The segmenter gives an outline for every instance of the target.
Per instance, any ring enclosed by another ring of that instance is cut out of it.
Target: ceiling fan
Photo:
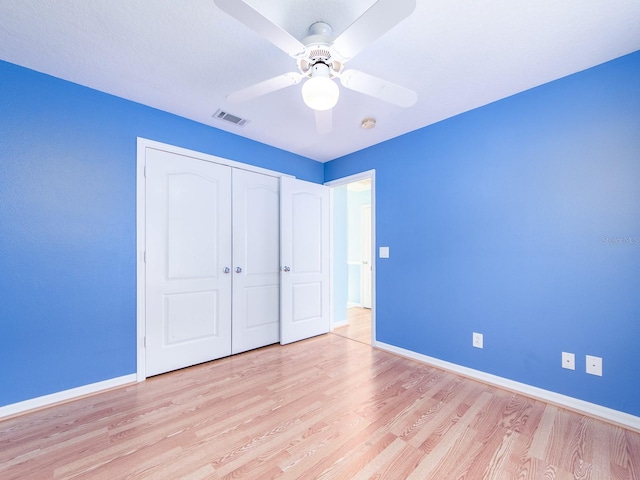
[[[243,102],[297,84],[304,80],[302,94],[305,104],[315,111],[317,131],[324,135],[332,130],[332,109],[337,103],[340,91],[334,79],[338,78],[343,87],[371,96],[401,107],[410,107],[416,103],[417,95],[414,91],[360,71],[351,69],[344,70],[344,65],[367,46],[411,14],[416,7],[416,0],[378,0],[343,32],[335,38],[330,24],[320,21],[309,26],[309,36],[300,41],[242,0],[213,0],[219,8],[262,36],[296,60],[298,71],[285,73],[226,95],[229,102]]]

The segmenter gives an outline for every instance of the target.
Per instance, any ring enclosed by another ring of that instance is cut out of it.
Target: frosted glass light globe
[[[322,111],[332,109],[337,103],[339,96],[339,88],[336,83],[327,76],[323,75],[314,75],[305,82],[302,87],[302,93],[303,99],[306,105],[315,110]]]

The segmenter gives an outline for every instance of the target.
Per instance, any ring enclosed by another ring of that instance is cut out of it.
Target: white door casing
[[[330,324],[329,273],[330,269],[329,246],[330,238],[329,223],[330,193],[327,187],[309,182],[283,177],[280,186],[281,210],[281,301],[280,342],[285,344],[329,332]]]
[[[231,168],[160,150],[146,149],[146,377],[229,355],[231,351],[231,273],[224,273],[231,265]]]
[[[371,221],[371,205],[364,205],[361,210],[361,222],[362,226],[361,237],[362,242],[361,285],[361,306],[365,308],[371,308],[372,286],[372,274]]]
[[[239,169],[233,169],[233,271],[232,354],[279,342],[280,324],[280,224],[279,178]]]
[[[376,261],[375,257],[376,245],[376,230],[375,225],[376,219],[375,210],[376,212],[375,177],[375,170],[370,170],[327,182],[325,185],[331,188],[337,187],[362,180],[370,179],[371,183],[371,251],[372,251],[371,262],[371,346],[377,346],[376,335]]]

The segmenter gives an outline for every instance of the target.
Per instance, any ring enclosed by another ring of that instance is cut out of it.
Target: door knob
[[[227,274],[230,273],[230,269],[229,267],[225,267],[223,270],[223,273]]]
[[[236,273],[240,273],[242,272],[242,268],[240,267],[236,267],[235,271]]]
[[[288,266],[284,266],[283,269],[284,272],[288,272],[290,271],[290,267]]]

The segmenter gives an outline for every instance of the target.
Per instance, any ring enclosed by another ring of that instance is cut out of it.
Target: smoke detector
[[[366,129],[372,129],[376,126],[376,121],[373,117],[369,117],[364,119],[361,121],[361,128]]]

